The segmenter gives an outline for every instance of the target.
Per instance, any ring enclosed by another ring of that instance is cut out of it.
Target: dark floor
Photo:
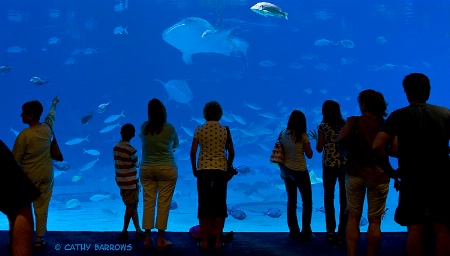
[[[191,238],[189,233],[173,232],[167,232],[167,239],[173,242],[173,246],[166,250],[158,252],[154,249],[142,249],[142,241],[138,242],[134,240],[134,234],[130,233],[129,240],[124,242],[117,240],[119,232],[62,232],[52,231],[47,233],[45,238],[49,245],[44,249],[35,250],[33,255],[62,255],[66,256],[73,255],[112,255],[116,256],[123,255],[129,256],[136,255],[229,255],[237,256],[244,255],[250,255],[255,256],[260,255],[267,256],[278,255],[282,256],[295,255],[346,255],[345,247],[334,243],[327,242],[325,238],[325,233],[316,233],[316,239],[309,242],[305,242],[289,239],[287,233],[253,233],[249,232],[241,233],[234,233],[233,238],[230,242],[226,243],[224,249],[220,251],[200,251],[197,246],[197,241]],[[379,255],[389,255],[400,256],[405,255],[404,249],[405,245],[406,233],[383,233],[383,239]],[[8,231],[0,231],[0,255],[3,256],[9,255],[8,244]],[[358,250],[358,255],[365,255],[365,233],[362,233]],[[152,237],[156,239],[155,232]]]

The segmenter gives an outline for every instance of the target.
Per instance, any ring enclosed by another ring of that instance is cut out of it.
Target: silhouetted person
[[[36,100],[24,103],[22,106],[21,118],[23,123],[29,126],[20,132],[16,139],[12,151],[16,161],[28,177],[39,190],[41,194],[33,203],[33,208],[36,221],[36,233],[35,248],[41,248],[47,245],[46,241],[43,238],[47,230],[48,209],[53,190],[54,180],[54,175],[52,159],[50,153],[50,147],[52,139],[52,130],[56,117],[56,107],[59,102],[58,98],[54,97],[50,110],[45,119],[44,123],[40,123],[40,118],[43,112],[43,107],[41,103]]]
[[[2,163],[0,166],[0,176],[2,177],[0,180],[0,211],[7,215],[9,221],[10,231],[10,238],[11,252],[13,256],[24,256],[31,255],[34,224],[31,207],[31,203],[41,194],[17,164],[12,153],[6,145],[0,139],[0,162]]]
[[[318,131],[311,131],[310,136],[316,140],[316,149],[320,154],[323,150],[322,159],[323,173],[322,173],[324,193],[324,205],[326,221],[326,237],[328,241],[336,241],[341,244],[345,238],[346,227],[348,216],[345,212],[347,208],[347,203],[345,187],[345,175],[344,170],[345,158],[340,155],[337,144],[337,136],[345,124],[345,121],[342,117],[339,103],[332,100],[327,100],[323,104],[322,111],[323,118],[318,127]],[[340,207],[339,214],[339,222],[337,235],[335,235],[336,226],[335,209],[334,205],[336,181],[338,181],[339,189],[339,203]]]
[[[233,166],[234,154],[234,148],[231,136],[227,127],[220,124],[219,121],[222,117],[223,111],[219,103],[214,100],[205,104],[203,111],[203,115],[206,121],[204,124],[196,128],[194,135],[190,153],[191,165],[193,174],[197,179],[198,205],[198,215],[200,227],[201,240],[199,244],[200,249],[205,250],[209,248],[208,239],[214,235],[215,241],[214,248],[218,250],[223,249],[223,231],[225,219],[228,215],[226,202],[228,177],[227,176],[227,169]],[[197,153],[199,147],[201,149],[197,159]]]
[[[138,160],[137,151],[130,143],[131,139],[135,136],[135,128],[132,124],[128,123],[122,126],[120,132],[121,136],[121,140],[114,146],[113,151],[115,171],[115,176],[116,183],[120,189],[120,193],[122,200],[126,207],[124,217],[124,222],[122,231],[118,238],[125,241],[128,237],[128,229],[131,218],[136,231],[136,240],[140,240],[144,238],[144,232],[140,229],[139,220],[137,209],[139,200],[140,190],[136,167],[138,166]]]
[[[431,87],[428,77],[419,73],[413,73],[406,76],[403,81],[403,87],[410,105],[392,112],[387,119],[385,124],[373,143],[373,148],[377,150],[380,155],[384,156],[393,139],[397,135],[398,159],[400,185],[398,206],[395,213],[395,221],[403,226],[407,226],[408,232],[406,247],[408,255],[423,255],[424,249],[424,231],[428,228],[432,229],[436,238],[436,255],[450,255],[450,164],[449,151],[450,129],[450,111],[446,108],[425,103],[429,98]]]
[[[316,238],[311,229],[312,209],[313,204],[312,197],[312,190],[310,178],[306,163],[306,157],[311,160],[313,153],[307,133],[307,128],[306,119],[304,113],[299,110],[293,110],[288,121],[286,129],[281,132],[281,142],[284,152],[284,162],[281,166],[281,173],[280,175],[284,182],[287,194],[287,222],[289,230],[289,237],[292,239],[300,238],[306,241]],[[301,231],[298,223],[297,212],[297,190],[299,191],[302,199],[302,224]]]
[[[354,130],[358,132],[359,136],[354,139],[357,145],[362,145],[348,152],[346,167],[346,179],[345,183],[347,200],[347,207],[349,212],[346,233],[348,255],[352,256],[355,255],[358,241],[360,236],[360,230],[359,225],[362,215],[364,202],[367,194],[368,208],[368,220],[369,224],[367,232],[367,256],[376,255],[381,242],[381,219],[385,212],[386,203],[389,187],[389,177],[388,170],[384,168],[383,162],[376,158],[376,154],[372,150],[372,145],[373,141],[383,125],[387,107],[384,97],[380,92],[368,89],[361,91],[358,97],[359,107],[362,115],[349,117],[344,127],[338,136],[338,142],[342,141]]]
[[[144,199],[143,228],[145,229],[144,247],[149,248],[151,241],[150,230],[154,228],[158,229],[158,238],[156,244],[156,249],[160,251],[168,248],[172,246],[172,242],[165,239],[165,231],[167,227],[170,209],[171,204],[178,176],[178,168],[175,160],[174,151],[179,145],[179,139],[175,127],[167,121],[167,113],[164,104],[158,99],[154,98],[148,102],[148,121],[144,122],[141,127],[139,136],[142,142],[142,162],[140,170],[140,180],[143,187]]]

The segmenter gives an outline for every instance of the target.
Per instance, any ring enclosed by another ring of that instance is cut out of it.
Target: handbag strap
[[[55,133],[54,132],[52,128],[48,122],[43,122],[48,125],[51,131],[53,138],[56,139]]]

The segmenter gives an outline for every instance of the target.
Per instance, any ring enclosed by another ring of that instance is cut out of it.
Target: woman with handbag
[[[312,210],[312,191],[309,173],[307,169],[305,156],[310,160],[313,155],[308,136],[306,133],[307,129],[305,115],[300,110],[294,110],[290,115],[286,129],[281,134],[281,142],[284,153],[284,162],[281,166],[281,177],[284,181],[288,199],[287,204],[287,223],[290,231],[289,236],[292,239],[300,238],[306,241],[311,240],[315,238],[311,228]],[[300,192],[303,206],[302,215],[302,228],[301,232],[298,224],[297,213],[297,188]]]
[[[326,224],[326,237],[328,241],[335,241],[342,244],[345,237],[346,226],[348,217],[346,213],[347,203],[345,188],[345,175],[344,170],[345,158],[340,155],[337,144],[337,136],[345,124],[345,120],[342,117],[339,103],[332,100],[327,100],[323,103],[322,110],[323,119],[318,127],[318,131],[311,131],[310,135],[312,139],[316,140],[316,149],[319,154],[323,152],[322,156],[324,199],[324,204]],[[339,222],[337,236],[335,233],[336,226],[335,209],[334,204],[336,181],[338,181],[339,189],[339,203],[340,207],[339,214]]]
[[[234,147],[228,128],[218,123],[224,113],[219,103],[214,100],[205,104],[203,111],[203,115],[206,122],[195,130],[190,155],[193,174],[197,179],[198,203],[198,215],[200,227],[201,241],[198,247],[203,250],[208,250],[208,240],[211,236],[215,238],[215,243],[214,248],[218,250],[223,249],[222,236],[225,220],[228,215],[226,202],[227,184],[230,176],[227,170],[232,167],[234,156]],[[200,151],[197,162],[197,152],[199,146]]]
[[[367,190],[368,210],[368,219],[369,225],[367,233],[367,256],[376,255],[381,241],[381,232],[380,228],[382,216],[385,212],[386,201],[389,188],[389,179],[388,170],[384,170],[386,159],[383,161],[376,158],[376,154],[372,150],[372,145],[375,138],[384,123],[384,118],[386,114],[387,105],[383,95],[379,92],[370,89],[359,92],[358,100],[359,105],[362,115],[349,117],[344,127],[338,135],[338,144],[347,147],[347,162],[345,167],[346,175],[345,183],[347,199],[347,206],[349,213],[346,234],[348,255],[355,255],[360,232],[359,225],[363,210],[365,195]],[[347,138],[352,138],[346,142],[342,145]]]
[[[29,126],[29,127],[21,131],[16,138],[12,152],[16,161],[36,187],[37,187],[41,194],[33,203],[34,212],[36,220],[36,239],[34,245],[35,248],[40,248],[46,246],[47,244],[43,237],[45,235],[47,228],[48,209],[53,190],[54,175],[51,155],[50,150],[52,139],[52,128],[54,124],[56,107],[60,100],[56,97],[52,100],[52,104],[44,123],[39,122],[43,111],[43,107],[41,103],[36,100],[28,102],[22,105],[22,112],[21,117],[23,123]]]

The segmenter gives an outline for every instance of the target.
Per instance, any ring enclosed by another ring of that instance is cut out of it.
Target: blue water
[[[57,123],[54,128],[70,170],[65,173],[56,172],[54,192],[49,211],[49,230],[121,230],[124,208],[114,178],[112,147],[120,138],[118,126],[128,122],[138,127],[146,120],[146,105],[151,98],[160,98],[167,107],[168,121],[174,124],[182,142],[176,154],[180,174],[174,199],[179,207],[170,212],[169,231],[185,231],[197,224],[196,213],[197,200],[195,180],[191,174],[188,155],[192,138],[190,133],[200,124],[193,118],[201,118],[203,105],[212,99],[221,103],[228,121],[221,121],[231,128],[237,154],[235,165],[247,165],[251,172],[237,175],[229,184],[228,202],[245,211],[248,218],[241,220],[228,217],[225,229],[239,231],[287,231],[285,208],[286,197],[278,169],[268,162],[270,151],[279,132],[286,124],[288,116],[293,109],[300,109],[307,115],[308,129],[315,129],[321,120],[321,107],[324,100],[333,99],[340,103],[345,117],[358,114],[356,97],[360,90],[369,88],[381,91],[387,99],[389,112],[407,104],[401,85],[403,77],[412,72],[423,72],[430,77],[432,88],[430,102],[447,106],[449,93],[447,87],[449,44],[449,1],[371,1],[281,1],[273,2],[289,13],[289,19],[262,16],[249,9],[257,2],[242,0],[198,0],[106,1],[102,0],[60,1],[3,0],[0,4],[0,64],[13,66],[12,70],[0,74],[0,85],[2,89],[0,138],[12,148],[15,138],[14,132],[25,128],[20,119],[21,106],[24,102],[36,99],[44,104],[44,114],[48,111],[53,97],[58,95]],[[184,63],[179,50],[162,40],[162,31],[188,17],[202,17],[219,30],[233,29],[231,35],[249,44],[246,58],[239,54],[226,55],[210,53],[193,54],[192,64]],[[163,85],[155,79],[166,82],[170,80],[186,80],[194,98],[187,104],[172,101]],[[313,185],[313,231],[325,231],[323,204],[323,189],[320,183]],[[392,221],[398,194],[392,189],[389,195],[386,215],[381,228],[385,231],[405,230]],[[315,153],[313,159],[307,161],[309,170],[321,177],[321,154]],[[99,151],[98,161],[89,170],[79,171],[88,163],[98,158],[83,151],[94,148]],[[282,211],[281,217],[273,218],[263,213],[275,207]],[[88,137],[88,141],[71,146],[63,144],[74,138]],[[29,81],[34,75],[49,81],[46,85],[35,85]],[[103,123],[107,117],[123,113],[124,117],[108,124]],[[81,118],[94,110],[93,119],[83,126]],[[98,105],[110,103],[105,113],[97,113]],[[81,204],[71,209],[66,203],[76,198]],[[6,218],[0,216],[0,229],[8,229]],[[110,132],[100,133],[102,129],[111,124],[118,124]],[[140,139],[134,138],[131,142],[138,150],[141,146]],[[114,29],[121,26],[129,33],[115,34]],[[92,195],[103,195],[105,200],[91,201]],[[142,216],[142,202],[138,210]]]

